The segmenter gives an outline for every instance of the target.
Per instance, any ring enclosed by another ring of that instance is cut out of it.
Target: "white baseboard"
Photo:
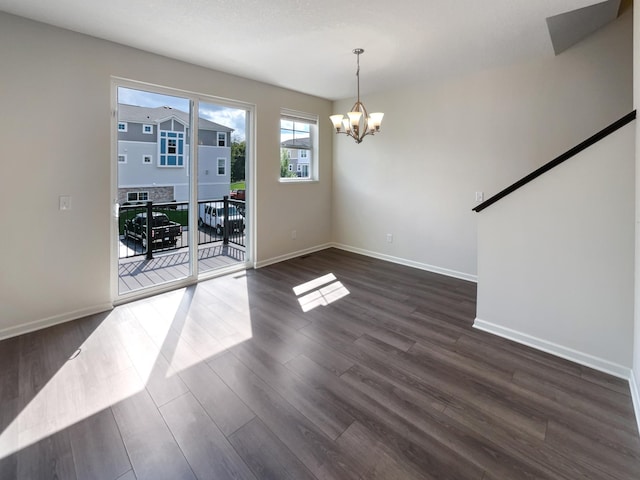
[[[638,384],[635,379],[634,371],[630,371],[629,383],[634,410],[637,424],[639,433],[640,433],[640,392]]]
[[[274,257],[267,259],[261,261],[255,262],[254,268],[261,268],[273,264],[288,260],[305,255],[330,248],[333,246],[330,242],[326,244],[320,245],[297,251],[285,254],[280,256]]]
[[[477,283],[477,275],[475,275],[435,266],[385,254],[384,254],[338,243],[334,243],[329,246],[339,249],[371,257],[390,262],[423,270],[444,275],[447,276]]]
[[[5,328],[0,330],[0,340],[20,335],[78,319],[86,316],[95,314],[110,310],[113,308],[112,304],[107,303],[98,305],[41,319],[27,323]]]
[[[630,380],[631,369],[615,363],[564,346],[504,327],[476,318],[472,327],[531,347],[594,369],[626,380]]]

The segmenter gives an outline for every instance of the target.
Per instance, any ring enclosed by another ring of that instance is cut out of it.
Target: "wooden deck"
[[[119,293],[121,294],[187,277],[189,273],[189,256],[188,247],[176,251],[154,254],[154,259],[148,260],[143,256],[120,259],[119,264]],[[245,247],[234,245],[223,245],[221,241],[217,244],[209,244],[201,246],[198,253],[198,268],[201,273],[245,262]]]

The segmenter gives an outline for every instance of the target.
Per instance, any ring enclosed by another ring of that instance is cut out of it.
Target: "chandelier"
[[[358,144],[362,142],[363,138],[368,135],[373,135],[379,131],[384,113],[379,112],[368,114],[364,105],[360,100],[360,74],[359,56],[365,51],[361,48],[356,48],[352,52],[357,55],[357,68],[356,72],[357,82],[357,101],[346,115],[338,114],[329,116],[337,134],[343,133],[353,138]]]

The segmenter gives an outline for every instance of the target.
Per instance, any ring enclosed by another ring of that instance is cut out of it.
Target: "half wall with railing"
[[[626,379],[632,365],[634,259],[635,111],[633,112],[475,208],[478,214],[478,290],[476,327]]]

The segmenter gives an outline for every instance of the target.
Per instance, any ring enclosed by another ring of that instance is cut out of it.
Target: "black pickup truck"
[[[152,240],[152,248],[159,248],[166,245],[173,246],[177,243],[178,238],[181,238],[182,231],[182,227],[179,223],[171,221],[166,214],[159,212],[152,212],[151,236]],[[147,217],[146,213],[139,213],[133,218],[126,220],[124,227],[124,235],[125,239],[130,238],[140,241],[145,249],[147,245],[146,231]]]

